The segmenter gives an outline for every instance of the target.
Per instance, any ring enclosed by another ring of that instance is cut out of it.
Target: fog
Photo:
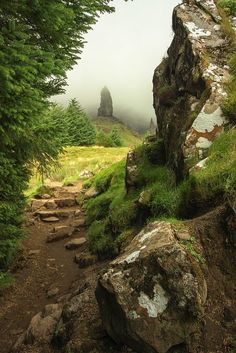
[[[102,15],[92,31],[85,36],[86,44],[78,64],[68,74],[68,85],[65,94],[55,97],[55,101],[64,105],[72,98],[77,98],[86,111],[95,116],[99,105],[101,88],[106,85],[109,89],[113,98],[114,116],[124,120],[128,119],[131,125],[137,128],[144,127],[155,115],[152,105],[152,78],[154,70],[165,55],[173,35],[171,25],[173,8],[182,1],[174,0],[137,0],[126,2],[122,0],[114,0],[113,3],[116,9],[116,13]]]

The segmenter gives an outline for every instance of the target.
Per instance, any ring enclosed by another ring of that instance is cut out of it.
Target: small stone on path
[[[47,209],[56,209],[57,207],[57,205],[54,200],[51,200],[47,201],[45,205]]]
[[[56,287],[54,288],[53,288],[47,291],[47,296],[49,299],[54,297],[59,293],[59,289]]]
[[[79,238],[77,238],[73,239],[65,244],[65,248],[69,250],[79,249],[77,248],[79,248],[87,242],[87,239],[83,237]]]
[[[74,230],[74,228],[70,226],[59,226],[54,228],[54,232],[49,234],[47,237],[46,242],[51,242],[61,240],[71,236]]]
[[[58,222],[59,220],[59,218],[55,217],[50,217],[42,219],[44,222]]]
[[[82,219],[78,219],[73,221],[72,226],[73,224],[73,227],[79,228],[80,227],[84,227],[85,225],[85,219],[84,218]]]
[[[30,250],[29,252],[29,256],[34,255],[38,255],[40,252],[40,250]]]
[[[52,196],[48,194],[44,194],[40,197],[43,199],[50,199],[51,197]]]

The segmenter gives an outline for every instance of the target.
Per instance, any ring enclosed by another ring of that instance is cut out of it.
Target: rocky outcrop
[[[176,170],[179,177],[198,162],[206,157],[208,148],[224,129],[227,120],[223,115],[220,105],[226,94],[224,87],[225,82],[229,79],[229,69],[227,65],[227,53],[229,46],[221,27],[221,20],[215,2],[211,0],[185,0],[183,4],[176,7],[173,14],[173,29],[175,34],[167,56],[155,71],[153,81],[154,107],[156,112],[159,134],[164,139],[168,163]]]
[[[112,98],[110,92],[107,87],[104,87],[101,92],[101,99],[100,106],[98,110],[98,117],[113,117],[113,107]]]
[[[179,346],[184,351],[186,341],[191,334],[197,330],[198,321],[202,313],[207,294],[206,282],[196,259],[188,253],[178,240],[176,232],[170,224],[165,222],[155,222],[150,224],[135,237],[124,253],[112,262],[107,270],[101,275],[96,292],[96,296],[99,304],[103,323],[108,333],[116,343],[128,345],[140,353],[166,353]]]

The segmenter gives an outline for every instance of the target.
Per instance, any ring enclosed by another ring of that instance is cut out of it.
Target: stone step
[[[60,219],[69,218],[74,216],[75,210],[39,210],[35,212],[34,215],[40,217],[41,220],[44,220],[51,217],[55,217]]]
[[[87,239],[84,237],[80,237],[82,238],[76,238],[71,240],[65,244],[65,248],[69,250],[74,250],[79,248],[87,242]]]
[[[70,226],[57,226],[59,227],[54,227],[53,232],[48,235],[46,241],[47,242],[53,242],[61,240],[69,237],[73,234],[74,228]]]
[[[59,218],[55,217],[48,217],[43,219],[44,222],[47,222],[52,223],[50,222],[54,223],[52,222],[58,222],[61,220]]]
[[[56,203],[57,207],[63,208],[66,207],[72,207],[76,205],[76,201],[75,197],[65,197],[63,198],[55,198],[54,201]]]

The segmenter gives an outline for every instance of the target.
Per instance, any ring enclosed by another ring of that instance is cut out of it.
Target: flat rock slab
[[[48,200],[45,205],[46,208],[48,209],[55,210],[57,207],[57,205],[55,201],[53,200]]]
[[[32,200],[31,205],[31,210],[34,212],[43,207],[44,207],[44,206],[46,202],[45,200],[40,200],[34,199],[36,200]]]
[[[54,227],[53,232],[48,235],[46,241],[48,242],[52,242],[64,239],[71,236],[74,230],[74,228],[70,226],[57,226],[59,227]]]
[[[74,210],[44,210],[40,211],[36,211],[34,214],[34,215],[39,216],[41,220],[45,220],[45,218],[54,217],[61,219],[66,218],[68,218],[74,216]]]
[[[45,222],[50,222],[48,223],[53,222],[51,223],[56,222],[60,221],[60,219],[56,217],[49,217],[41,219]]]
[[[69,197],[65,198],[58,198],[53,201],[57,204],[57,206],[62,208],[65,207],[71,207],[76,205],[76,202],[75,197]]]
[[[83,237],[79,238],[77,238],[73,239],[65,244],[65,248],[69,250],[74,250],[79,248],[87,242],[87,239]]]
[[[82,219],[78,219],[74,220],[72,225],[74,225],[72,226],[76,228],[83,227],[85,226],[85,219],[84,218]]]

